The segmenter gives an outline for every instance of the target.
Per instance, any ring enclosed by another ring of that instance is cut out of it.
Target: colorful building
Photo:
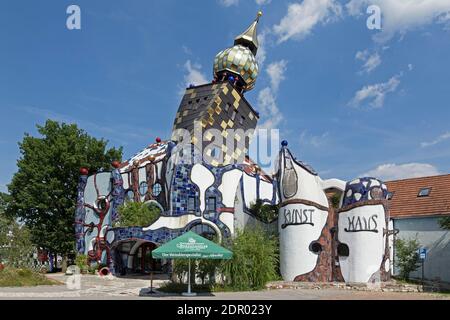
[[[372,282],[388,280],[390,271],[389,242],[393,231],[389,229],[389,212],[386,207],[388,190],[384,183],[374,178],[360,178],[347,183],[338,179],[322,180],[312,168],[294,157],[288,148],[287,140],[282,142],[274,175],[268,176],[247,155],[253,132],[257,125],[259,114],[245,98],[245,92],[254,88],[259,70],[256,55],[258,50],[257,29],[260,13],[248,29],[235,38],[234,45],[218,53],[214,60],[214,78],[211,83],[187,88],[175,117],[172,136],[166,142],[160,139],[123,163],[114,162],[112,171],[90,174],[85,167],[81,171],[75,222],[77,251],[88,255],[92,263],[106,264],[113,273],[142,272],[150,270],[170,268],[170,261],[152,261],[150,252],[158,246],[190,230],[206,236],[215,236],[220,241],[232,237],[238,228],[260,225],[269,231],[278,232],[280,239],[280,270],[284,279],[290,281],[325,281]],[[160,217],[149,226],[113,227],[118,218],[118,209],[126,200],[157,205],[161,211]],[[278,219],[264,222],[250,209],[258,199],[263,203],[279,206]],[[339,195],[339,210],[334,209],[327,195],[330,191]]]

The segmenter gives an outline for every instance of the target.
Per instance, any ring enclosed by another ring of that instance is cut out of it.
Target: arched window
[[[206,224],[195,224],[190,230],[205,238],[209,240],[213,240],[216,235],[216,233],[214,229],[210,226]]]
[[[127,191],[126,194],[126,200],[129,201],[134,201],[134,193],[131,189]]]
[[[145,182],[141,182],[139,188],[139,192],[141,196],[145,196],[147,194],[148,190],[148,186],[147,182],[143,181]]]
[[[152,194],[154,197],[158,197],[160,194],[162,190],[162,188],[161,184],[157,183],[156,182],[153,186],[152,190]]]

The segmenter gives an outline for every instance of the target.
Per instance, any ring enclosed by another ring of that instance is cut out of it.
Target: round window
[[[156,182],[153,186],[152,193],[154,197],[158,197],[160,194],[162,190],[162,188],[161,184],[157,183]]]
[[[147,194],[148,190],[148,186],[147,182],[143,181],[145,182],[141,182],[139,188],[139,192],[141,196],[145,196]]]
[[[99,198],[97,201],[97,208],[101,210],[102,211],[106,210],[107,208],[107,200],[104,198]]]
[[[379,200],[383,199],[383,193],[382,189],[378,187],[375,187],[371,189],[370,194],[373,200]]]
[[[322,246],[318,241],[314,241],[310,244],[309,249],[310,251],[316,254],[320,254],[322,250]]]
[[[337,248],[337,252],[339,256],[348,257],[349,255],[349,249],[348,245],[344,244],[345,243],[340,243]]]

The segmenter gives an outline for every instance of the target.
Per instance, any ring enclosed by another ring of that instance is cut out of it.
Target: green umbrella
[[[192,295],[191,291],[190,276],[190,259],[231,259],[232,255],[232,252],[220,246],[213,242],[206,239],[191,231],[190,231],[172,240],[158,248],[152,251],[152,258],[168,259],[189,258],[188,283],[188,290],[187,295]]]

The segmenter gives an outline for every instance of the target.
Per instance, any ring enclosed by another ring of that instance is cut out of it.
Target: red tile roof
[[[409,179],[386,182],[389,191],[394,193],[392,198],[389,202],[390,210],[390,216],[395,218],[428,216],[435,215],[450,215],[450,174],[444,175]],[[418,197],[419,190],[423,188],[431,188],[430,196]]]

